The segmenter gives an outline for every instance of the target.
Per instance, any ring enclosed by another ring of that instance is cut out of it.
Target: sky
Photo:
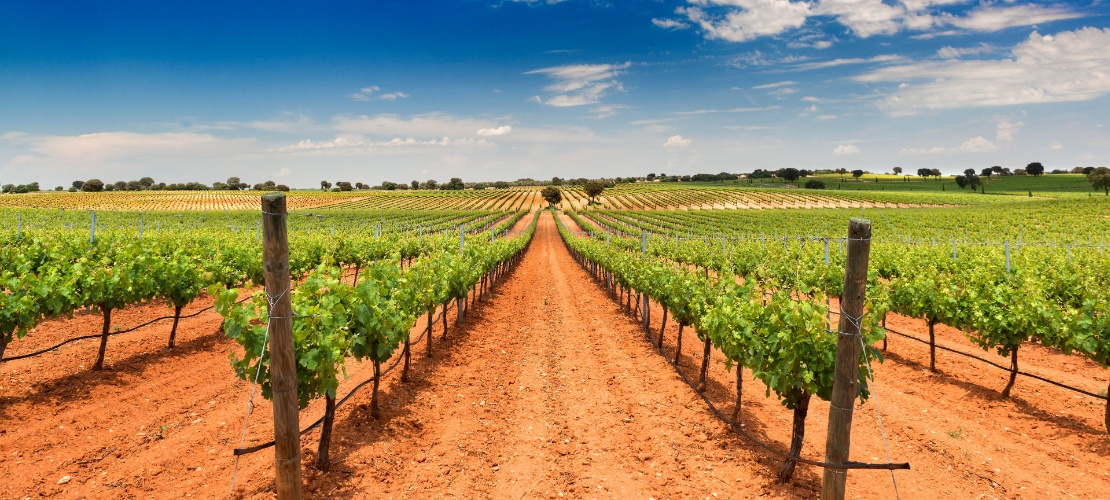
[[[1110,5],[1103,0],[1068,2],[985,0],[468,0],[84,1],[0,0],[0,184],[38,181],[45,189],[91,178],[112,182],[149,176],[163,182],[216,182],[234,175],[251,184],[270,180],[296,187],[315,187],[323,180],[371,183],[458,178],[468,181],[695,174],[784,168],[892,170],[928,167],[951,173],[997,165],[1018,169],[1037,160],[1050,169],[1110,165]]]

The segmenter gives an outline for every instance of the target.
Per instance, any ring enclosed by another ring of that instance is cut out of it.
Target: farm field
[[[539,205],[538,190],[526,188],[500,190],[462,191],[366,191],[331,192],[296,191],[287,193],[289,211],[312,209],[405,210],[502,210],[519,209]],[[171,191],[149,192],[42,192],[0,197],[0,208],[64,209],[69,210],[147,211],[203,211],[252,210],[257,208],[260,191]]]
[[[867,216],[874,224],[867,327],[871,361],[870,400],[855,405],[851,459],[870,463],[909,462],[912,470],[888,471],[854,470],[848,474],[848,495],[869,498],[1098,498],[1110,490],[1106,289],[1110,289],[1107,202],[1099,198],[870,193],[870,201],[803,202],[772,189],[751,193],[795,205],[788,209],[643,210],[688,197],[737,197],[705,187],[701,193],[651,188],[627,195],[641,205],[561,212],[541,211],[529,190],[465,205],[454,198],[385,193],[404,201],[366,211],[355,197],[290,217],[294,307],[304,333],[327,330],[311,298],[347,290],[366,300],[390,299],[386,315],[406,318],[381,332],[387,338],[378,356],[331,360],[338,399],[388,365],[375,399],[367,385],[335,411],[328,472],[317,468],[319,427],[301,437],[306,494],[313,498],[478,496],[484,498],[812,497],[820,494],[821,470],[801,463],[785,485],[775,480],[782,460],[732,431],[688,383],[708,366],[705,398],[728,418],[735,409],[739,372],[743,395],[737,425],[778,451],[791,449],[794,412],[784,407],[804,389],[809,410],[800,457],[822,460],[830,405],[818,386],[803,381],[789,390],[766,374],[792,380],[793,371],[736,353],[736,341],[763,350],[759,315],[785,309],[806,317],[806,326],[777,326],[812,365],[810,376],[824,378],[826,305],[835,321],[845,256],[841,240],[849,217]],[[87,249],[89,213],[11,208],[0,213],[20,226],[2,228],[5,347],[0,364],[0,472],[10,479],[0,497],[161,498],[226,496],[234,473],[236,498],[269,498],[274,488],[272,449],[235,458],[251,386],[233,371],[227,357],[249,361],[259,323],[251,303],[232,304],[256,291],[261,271],[256,211],[106,210],[97,222],[98,244],[117,251]],[[187,262],[197,286],[185,306],[173,349],[166,348],[170,319],[110,337],[102,371],[89,369],[98,357],[97,338],[71,343],[34,357],[12,360],[75,337],[123,330],[176,312],[161,292],[130,296],[113,311],[109,330],[97,301],[50,303],[44,285],[66,291],[66,276],[81,274],[53,259],[88,251],[121,263],[146,253]],[[243,446],[260,445],[272,437],[271,402],[256,394]],[[301,410],[302,429],[326,413],[322,392]],[[1016,326],[992,330],[1005,310],[1044,328]],[[992,301],[967,295],[986,283],[1011,295]],[[415,338],[408,381],[400,381],[406,345]],[[1011,356],[999,346],[1019,353],[1021,376],[1009,383]],[[431,357],[425,347],[426,320],[432,324]],[[1029,377],[1027,373],[1075,388],[1078,392]],[[974,354],[1000,367],[943,350]],[[950,292],[956,304],[929,299]],[[938,350],[930,367],[930,336]]]

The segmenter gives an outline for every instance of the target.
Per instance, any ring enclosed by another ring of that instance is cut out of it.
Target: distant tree
[[[555,186],[559,186],[563,184],[564,183],[563,179],[562,179],[558,177],[553,177],[551,181],[551,185]]]
[[[646,176],[646,180],[649,181],[654,181],[656,177],[656,174],[654,173],[650,173]]]
[[[7,193],[14,193],[15,191],[15,185],[13,184],[5,184],[1,187],[0,188],[0,192]]]
[[[955,179],[956,184],[962,189],[964,189],[967,185],[967,177],[965,176],[957,176]]]
[[[465,189],[465,185],[461,178],[454,177],[449,180],[449,182],[440,187],[441,190],[461,190]]]
[[[798,169],[794,168],[782,168],[777,173],[778,176],[788,182],[795,182],[800,177],[800,173]]]
[[[504,189],[508,188],[510,184],[508,182],[504,181],[497,181],[493,184],[496,189]]]
[[[434,190],[438,189],[438,182],[433,179],[429,179],[421,185],[421,189],[428,190]]]
[[[126,190],[131,191],[140,191],[145,187],[138,181],[133,181],[135,180],[126,182]]]
[[[320,184],[322,191],[326,191],[328,190],[332,187],[331,183],[325,180],[324,180],[320,182]]]
[[[227,184],[222,182],[217,181],[212,184],[212,190],[228,190],[229,188]],[[160,189],[164,189],[166,184],[162,183]]]
[[[558,188],[551,186],[546,186],[541,191],[541,196],[548,202],[550,206],[556,205],[562,201],[562,196],[560,191]]]
[[[81,190],[88,192],[99,192],[104,190],[105,184],[101,180],[93,178],[86,181],[82,184]]]
[[[1087,176],[1088,181],[1094,190],[1103,189],[1106,196],[1110,196],[1110,168],[1104,167],[1098,167],[1097,169],[1093,169]]]
[[[336,181],[335,186],[341,191],[352,191],[353,187],[351,183],[346,181]]]
[[[586,183],[584,187],[585,191],[589,197],[589,203],[596,203],[596,197],[600,195],[604,190],[605,186],[602,182],[595,180],[591,180]]]
[[[108,183],[103,186],[103,191],[106,192],[110,192],[115,191],[115,185],[110,183]]]
[[[141,177],[138,182],[144,189],[148,189],[154,185],[155,181],[150,177]]]
[[[825,184],[823,181],[816,179],[810,179],[803,185],[807,189],[825,189]]]
[[[274,187],[278,191],[287,192],[291,189],[286,185],[282,184],[279,184]]]
[[[241,185],[242,183],[240,177],[229,177],[226,182],[228,189],[234,190],[238,190],[242,189]]]
[[[997,165],[991,167],[992,172],[996,174],[1002,174],[1005,169],[1002,168],[1004,167],[998,166]]]
[[[1029,175],[1039,176],[1044,174],[1045,168],[1040,162],[1033,162],[1028,164],[1025,170]]]
[[[923,168],[919,168],[917,171],[917,175],[923,177],[923,179],[927,179],[931,175],[931,169]]]
[[[56,186],[54,189],[54,191],[64,191],[64,188],[61,186]]]
[[[857,179],[857,181],[863,176],[865,172],[862,170],[857,169],[851,171],[852,176]]]
[[[386,190],[392,191],[397,189],[397,184],[389,181],[384,181],[381,185],[381,189]]]
[[[82,189],[85,182],[86,181],[77,180],[72,182],[71,187],[76,190],[80,190]]]
[[[802,170],[799,170],[799,176],[803,178],[808,177],[814,175],[814,172],[809,170],[804,169],[800,169]]]
[[[965,181],[966,185],[971,187],[973,189],[983,184],[981,178],[973,173],[973,174],[965,176]]]
[[[930,174],[935,177],[939,180],[942,174],[940,170],[938,169],[930,169]]]
[[[985,177],[989,180],[994,172],[992,168],[988,167],[984,168],[983,168],[980,174],[981,175]],[[971,170],[973,169],[968,169]]]
[[[848,173],[848,170],[845,168],[839,168],[835,170],[835,173],[840,175],[844,175]]]
[[[412,180],[414,181],[411,181],[411,189],[414,190],[419,190],[420,188],[420,182],[416,180]]]
[[[969,169],[965,169],[964,174],[964,175],[968,176],[977,174],[976,173],[976,171],[972,168],[967,168]]]
[[[125,190],[128,184],[124,181],[115,181],[114,186],[115,190],[120,191]]]
[[[767,178],[771,178],[774,174],[769,171],[761,169],[756,169],[747,177],[754,179]],[[687,181],[689,176],[684,176],[682,180]]]
[[[901,167],[897,167],[897,166],[893,168],[893,172],[896,174],[900,174],[904,171],[903,170]]]
[[[1096,170],[1095,167],[1093,167],[1087,166],[1089,167],[1084,167],[1081,172],[1082,174],[1087,175],[1091,174],[1092,172]]]

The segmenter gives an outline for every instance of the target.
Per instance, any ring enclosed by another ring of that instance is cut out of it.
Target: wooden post
[[[834,385],[831,396],[826,447],[826,462],[838,464],[848,462],[850,447],[850,437],[854,405],[858,390],[859,360],[862,344],[860,340],[860,319],[863,315],[870,245],[871,225],[869,220],[852,218],[850,222],[847,241],[847,258],[845,266],[845,284],[840,302],[842,312],[839,322]],[[823,476],[822,500],[844,500],[847,470],[826,469]]]
[[[263,253],[265,277],[265,292],[271,299],[276,299],[270,311],[269,338],[271,381],[273,397],[276,474],[276,491],[279,499],[302,499],[302,490],[297,381],[294,347],[292,332],[288,242],[286,227],[286,196],[281,193],[266,193],[262,198]]]

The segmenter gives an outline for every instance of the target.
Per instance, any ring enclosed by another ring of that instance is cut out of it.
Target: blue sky
[[[682,174],[787,167],[889,169],[939,168],[948,173],[994,165],[1018,168],[1037,160],[1052,168],[1110,165],[1110,96],[1110,7],[1101,0],[1076,2],[950,0],[426,1],[321,1],[307,2],[0,1],[0,183],[41,182],[46,188],[94,177],[110,182],[150,176],[162,182],[217,181],[235,175],[250,183],[272,180],[298,187],[318,186],[320,180],[376,183],[461,177],[465,180]]]

